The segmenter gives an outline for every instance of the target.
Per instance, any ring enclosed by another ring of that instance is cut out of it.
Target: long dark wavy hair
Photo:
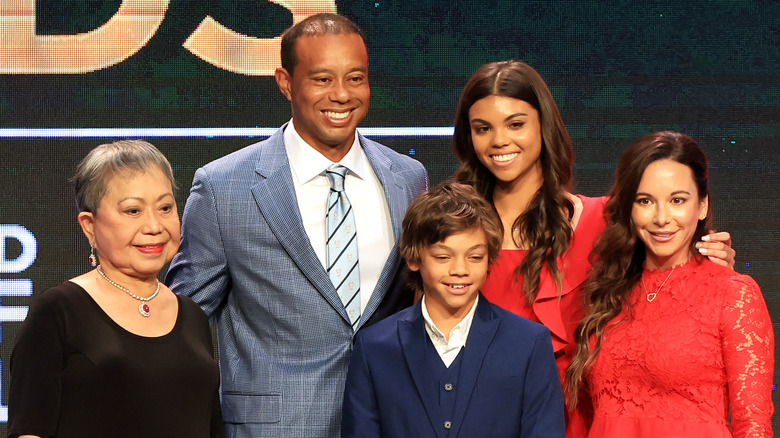
[[[470,78],[459,100],[455,122],[452,148],[461,163],[454,178],[459,182],[474,186],[483,197],[492,202],[496,178],[479,160],[474,150],[468,111],[474,103],[483,98],[495,95],[518,99],[528,103],[538,111],[541,126],[542,148],[540,156],[543,180],[542,186],[531,200],[526,210],[514,220],[512,229],[518,229],[521,242],[528,248],[528,253],[515,271],[515,279],[523,275],[522,287],[527,303],[532,304],[538,293],[542,269],[546,264],[561,294],[563,275],[558,265],[558,259],[567,249],[571,241],[573,230],[571,223],[575,208],[566,193],[570,185],[574,155],[572,143],[551,93],[541,76],[530,66],[520,61],[510,60],[483,65]]]
[[[699,145],[692,139],[684,134],[665,131],[652,133],[638,140],[621,157],[604,212],[607,225],[591,253],[592,267],[584,287],[584,297],[587,313],[575,332],[576,352],[572,362],[566,371],[565,387],[567,396],[567,402],[572,408],[576,406],[578,393],[584,376],[597,357],[601,347],[604,330],[608,322],[626,309],[630,312],[629,294],[641,279],[647,249],[637,234],[631,217],[638,187],[645,170],[652,163],[659,160],[672,160],[691,168],[700,201],[709,196],[707,159]],[[690,253],[700,261],[701,257],[694,245],[712,228],[712,205],[710,201],[705,219],[699,220],[690,245]],[[592,351],[590,340],[595,335],[596,342]]]

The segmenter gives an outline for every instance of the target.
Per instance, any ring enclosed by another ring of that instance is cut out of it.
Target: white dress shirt
[[[479,298],[479,296],[477,296],[471,308],[461,321],[453,327],[449,334],[448,338],[438,329],[432,320],[428,312],[426,304],[426,297],[424,293],[422,300],[421,307],[425,325],[425,329],[441,359],[448,368],[456,358],[460,351],[466,344]]]
[[[361,298],[361,312],[364,310],[375,288],[395,240],[384,190],[356,136],[352,147],[339,163],[332,162],[305,142],[296,131],[291,119],[284,132],[284,143],[290,165],[295,192],[305,231],[316,254],[323,266],[326,267],[326,235],[325,220],[327,200],[330,189],[330,183],[324,171],[335,164],[340,164],[348,169],[344,185],[346,194],[352,206],[357,230]]]

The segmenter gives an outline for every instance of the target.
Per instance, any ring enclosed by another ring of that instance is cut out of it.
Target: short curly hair
[[[75,175],[70,179],[74,186],[76,205],[79,212],[89,212],[95,214],[101,201],[107,190],[108,181],[114,176],[125,171],[137,171],[144,172],[156,167],[164,173],[171,183],[173,189],[177,188],[170,163],[162,153],[154,146],[146,141],[138,140],[122,140],[116,142],[100,145],[90,151],[86,157],[77,165]]]

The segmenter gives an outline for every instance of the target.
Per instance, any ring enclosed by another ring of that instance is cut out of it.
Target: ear
[[[411,271],[419,271],[420,269],[419,263],[416,262],[411,260],[406,260],[407,265]]]
[[[278,86],[283,95],[287,98],[288,101],[291,101],[291,87],[292,77],[286,69],[280,67],[275,70],[275,78]]]
[[[78,222],[81,227],[83,232],[91,245],[94,245],[94,217],[93,213],[84,211],[78,214]]]
[[[699,220],[703,220],[706,218],[708,211],[708,206],[709,208],[708,201],[708,197],[704,197],[700,202],[700,211]]]

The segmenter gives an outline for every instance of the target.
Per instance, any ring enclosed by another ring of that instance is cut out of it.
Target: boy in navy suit
[[[546,328],[490,304],[479,292],[490,266],[501,250],[503,226],[493,208],[470,186],[448,182],[416,198],[406,213],[399,248],[409,267],[407,279],[423,296],[416,304],[358,333],[347,376],[342,421],[342,437],[493,437],[552,438],[564,436],[564,405],[549,333]]]

